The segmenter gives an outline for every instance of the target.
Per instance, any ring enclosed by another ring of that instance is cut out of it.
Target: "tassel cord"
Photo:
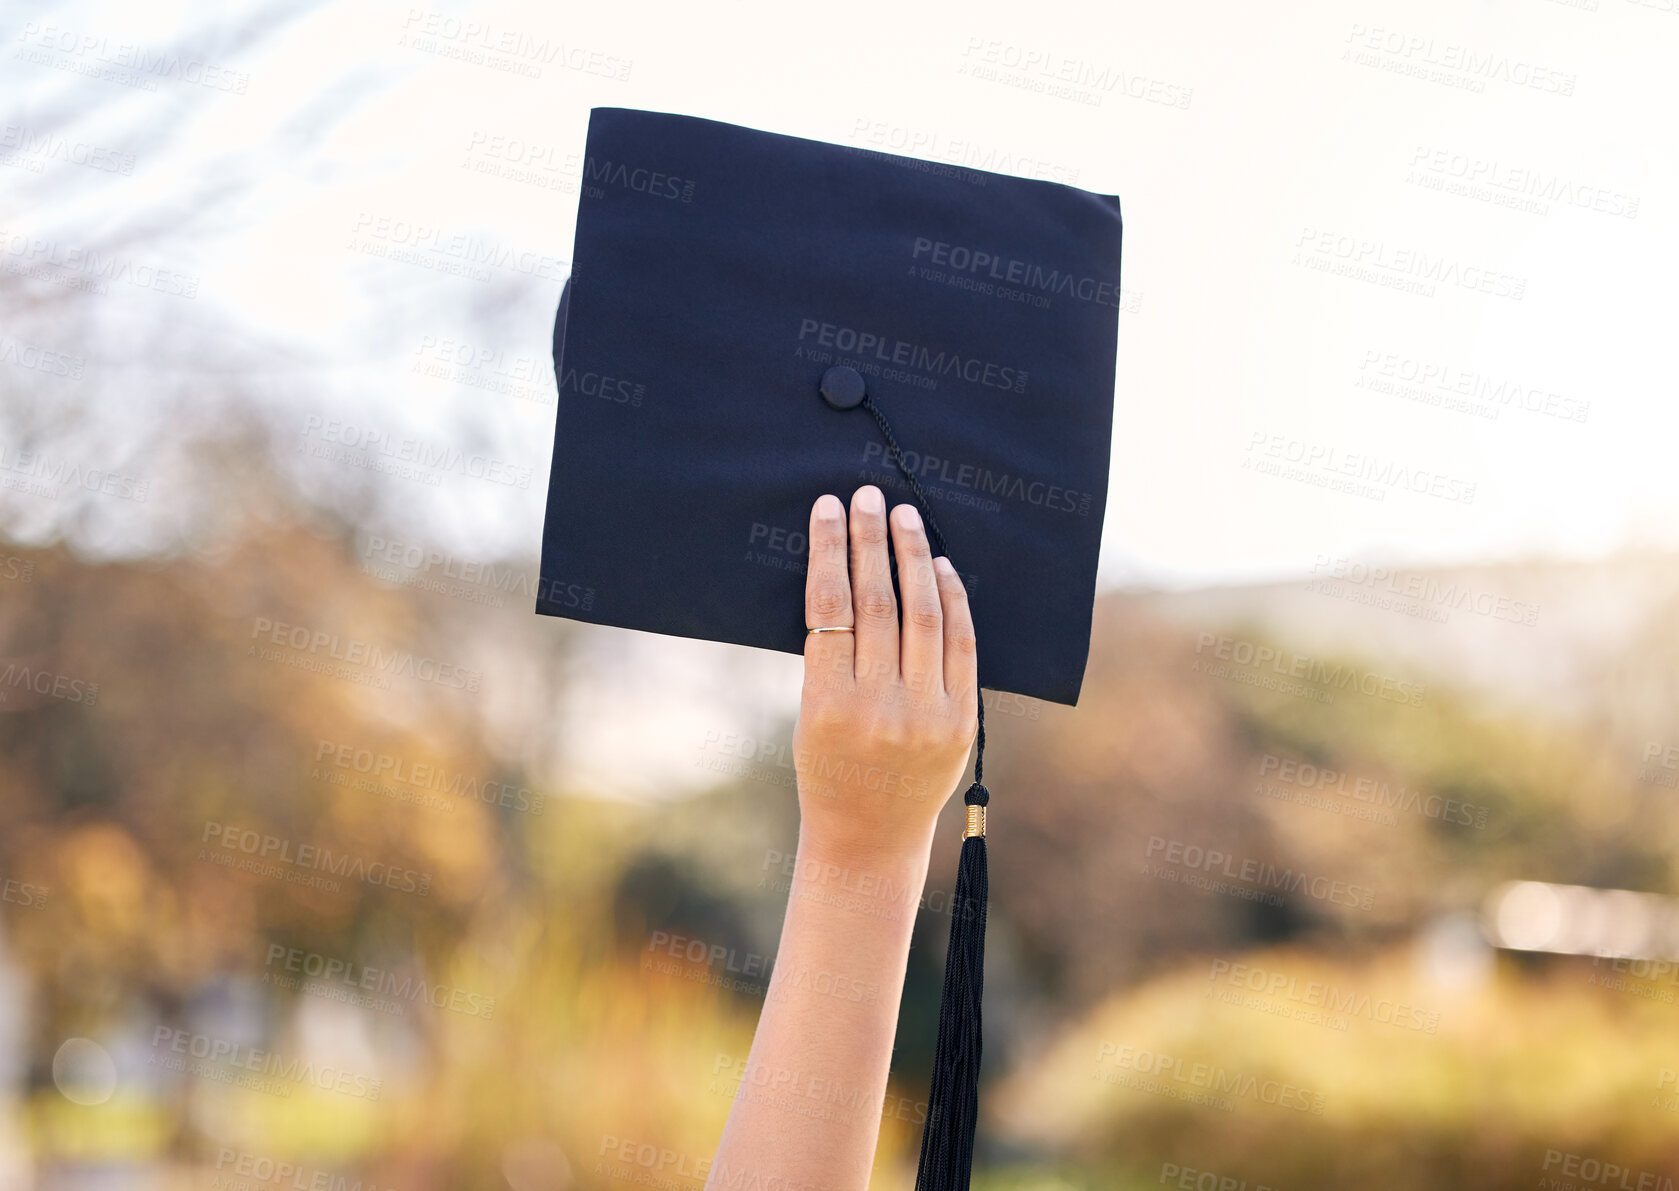
[[[988,860],[982,820],[990,791],[982,784],[985,737],[983,693],[976,684],[977,722],[974,780],[963,797],[967,806],[980,808],[978,833],[964,832],[953,899],[953,918],[946,959],[927,1119],[921,1142],[915,1191],[969,1191],[977,1116],[977,1091],[983,1044],[981,1004],[983,991],[984,945],[988,898]],[[873,417],[899,470],[911,488],[938,553],[949,556],[946,542],[933,516],[927,496],[904,457],[884,413],[867,394],[860,403]]]
[[[869,395],[865,395],[860,404],[872,417],[880,431],[893,461],[911,489],[926,527],[938,554],[949,557],[949,549],[930,507],[930,501],[916,476],[909,466],[884,413]],[[974,783],[977,787],[983,781],[983,757],[985,745],[985,729],[983,695],[976,682],[976,703],[977,723]],[[973,798],[964,798],[968,803],[973,804]]]

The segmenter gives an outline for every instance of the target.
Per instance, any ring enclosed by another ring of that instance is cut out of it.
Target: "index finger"
[[[807,628],[854,626],[852,598],[849,577],[849,551],[845,509],[837,497],[826,493],[815,502],[810,518],[805,614]],[[807,677],[818,672],[825,676],[843,676],[848,686],[853,673],[854,632],[833,632],[807,634],[805,645]]]
[[[947,694],[959,703],[973,700],[977,682],[977,649],[974,625],[965,586],[948,558],[941,555],[932,560],[943,612],[944,635],[943,648],[944,684]]]

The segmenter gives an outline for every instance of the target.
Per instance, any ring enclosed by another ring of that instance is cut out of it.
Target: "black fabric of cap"
[[[805,533],[815,497],[877,483],[893,505],[913,499],[872,418],[823,399],[822,378],[834,366],[852,367],[891,426],[971,594],[982,687],[1075,704],[1086,663],[1111,444],[1121,238],[1119,199],[1062,186],[669,114],[603,107],[592,111],[580,187],[572,279],[565,284],[554,334],[558,405],[536,611],[595,623],[803,653]]]

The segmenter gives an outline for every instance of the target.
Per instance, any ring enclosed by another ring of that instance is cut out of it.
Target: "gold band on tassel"
[[[981,805],[970,804],[966,806],[967,817],[966,826],[963,833],[963,839],[974,838],[983,838],[986,834],[986,807]]]

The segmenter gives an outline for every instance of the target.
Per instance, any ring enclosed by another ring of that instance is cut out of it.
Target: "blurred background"
[[[777,944],[797,829],[790,746],[799,659],[536,617],[531,611],[556,399],[549,334],[568,264],[589,108],[668,110],[1119,194],[1127,221],[1113,465],[1090,666],[1077,709],[988,695],[994,766],[985,1069],[975,1186],[988,1189],[1671,1188],[1679,1178],[1679,422],[1674,384],[1679,6],[1668,0],[1479,0],[1475,3],[891,6],[190,3],[9,5],[0,89],[0,1188],[699,1188],[740,1078]],[[887,1102],[789,1098],[788,1113],[879,1113],[878,1187],[912,1185],[960,832],[948,808],[918,920]]]

